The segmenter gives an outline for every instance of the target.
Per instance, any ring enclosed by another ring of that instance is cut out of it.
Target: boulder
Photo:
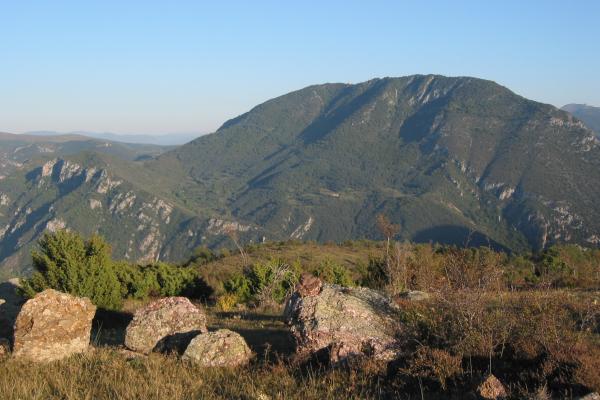
[[[165,352],[170,351],[181,351],[185,349],[190,340],[199,333],[207,332],[206,323],[206,315],[202,310],[194,305],[186,297],[170,297],[157,300],[136,311],[132,320],[126,329],[125,346],[131,350],[145,354],[155,351]]]
[[[92,324],[96,309],[89,299],[77,297],[54,290],[48,289],[38,294],[23,305],[17,317],[14,328],[13,357],[36,361],[52,361],[64,358],[73,354],[86,351],[89,347]]]
[[[394,336],[399,326],[395,317],[399,309],[392,300],[378,292],[367,288],[350,288],[313,282],[316,278],[303,276],[295,291],[287,303],[284,314],[297,344],[297,352],[299,356],[311,356],[325,353],[333,364],[357,356],[369,356],[377,359],[389,361],[395,358],[399,351],[399,343]],[[319,290],[306,290],[307,285],[313,288],[319,287]]]
[[[487,400],[495,400],[507,398],[508,396],[507,392],[503,384],[493,375],[489,375],[481,384],[478,388],[477,391],[480,397]]]
[[[204,367],[235,367],[247,364],[252,356],[252,353],[243,337],[237,333],[226,329],[222,329],[217,331],[198,335],[194,337],[183,354],[183,359],[188,359]]]

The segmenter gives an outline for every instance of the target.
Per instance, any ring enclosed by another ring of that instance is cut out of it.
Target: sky
[[[451,76],[473,76],[493,80],[526,97],[558,106],[574,102],[600,106],[600,1],[507,0],[491,1],[375,1],[209,1],[66,1],[0,0],[0,131],[16,133],[37,130],[114,132],[118,133],[155,134],[182,132],[210,133],[226,121],[271,98],[313,84],[329,82],[355,83],[378,77],[433,73]]]

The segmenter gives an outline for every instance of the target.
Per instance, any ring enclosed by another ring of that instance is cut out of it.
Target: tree
[[[377,226],[381,233],[383,234],[387,241],[386,250],[386,257],[389,258],[389,253],[390,243],[393,238],[397,235],[400,230],[400,226],[398,225],[392,224],[386,216],[380,213],[377,217]]]
[[[233,226],[229,226],[225,227],[224,232],[233,242],[239,251],[243,261],[244,266],[245,266],[249,265],[249,261],[246,253],[240,243],[240,242],[237,229],[232,225]]]
[[[89,298],[98,307],[108,309],[118,309],[122,306],[121,286],[116,274],[110,255],[110,247],[101,236],[95,235],[86,241],[76,233],[65,230],[60,230],[54,233],[45,233],[38,243],[38,249],[32,252],[32,260],[35,271],[30,279],[24,280],[23,291],[30,297],[41,291],[50,288],[74,295]]]

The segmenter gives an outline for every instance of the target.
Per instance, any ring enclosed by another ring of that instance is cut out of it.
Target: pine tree
[[[23,285],[23,291],[30,297],[43,290],[50,288],[78,296],[90,298],[92,302],[101,308],[110,309],[118,309],[122,306],[121,289],[110,255],[110,246],[99,236],[95,235],[86,241],[79,234],[63,230],[52,233],[45,233],[38,243],[38,249],[32,252],[33,264],[35,271],[30,279],[26,280]]]

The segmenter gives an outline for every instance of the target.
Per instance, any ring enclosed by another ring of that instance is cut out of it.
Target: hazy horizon
[[[3,56],[0,71],[5,96],[0,99],[0,131],[19,133],[44,130],[63,132],[83,131],[128,134],[163,135],[172,132],[211,133],[228,120],[269,99],[309,85],[331,82],[357,83],[378,77],[433,73],[449,76],[470,76],[492,80],[525,97],[560,107],[571,102],[600,106],[599,56],[595,50],[600,33],[595,17],[600,13],[600,3],[588,1],[566,4],[556,1],[522,3],[514,1],[492,4],[469,1],[457,3],[431,2],[427,5],[379,1],[374,3],[342,2],[289,4],[236,2],[219,5],[180,1],[173,4],[110,1],[99,3],[64,1],[56,3],[12,3],[4,4],[0,44]]]

